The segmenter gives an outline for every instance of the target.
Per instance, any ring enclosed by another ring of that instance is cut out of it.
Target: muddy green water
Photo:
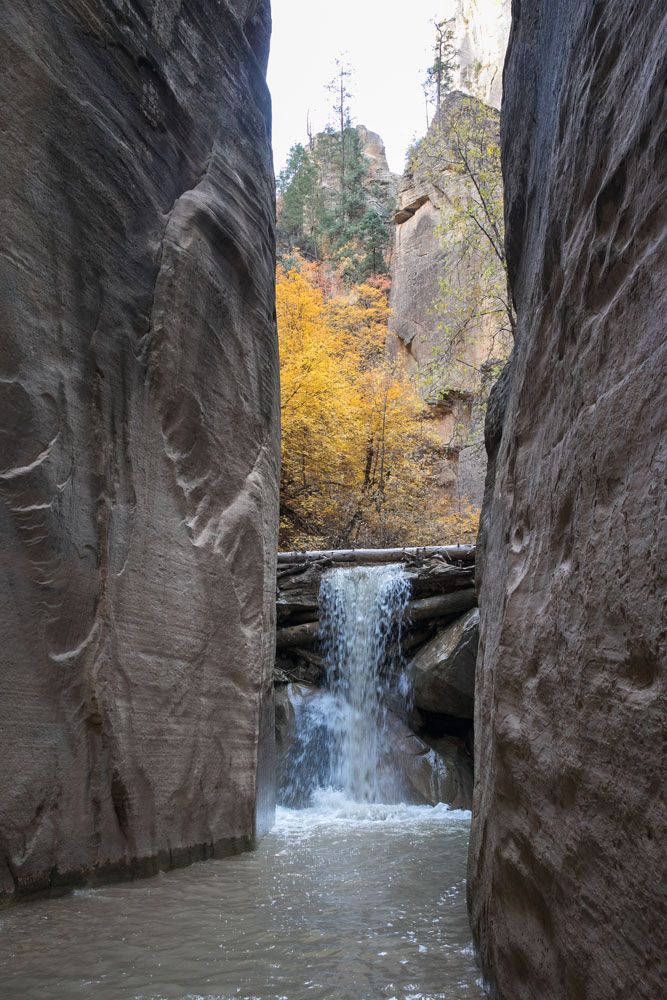
[[[255,1000],[339,998],[343,1000],[459,1000],[485,997],[475,964],[466,913],[464,882],[469,816],[440,808],[364,805],[324,792],[313,808],[301,811],[279,810],[276,827],[254,854],[196,865],[147,880],[78,892],[63,898],[18,906],[0,913],[0,996],[5,1000],[159,1000]]]

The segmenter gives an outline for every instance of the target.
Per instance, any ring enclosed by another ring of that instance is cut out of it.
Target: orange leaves
[[[437,486],[435,470],[442,449],[428,421],[422,420],[422,403],[397,361],[388,359],[385,349],[389,311],[386,290],[368,282],[327,297],[325,281],[317,268],[297,260],[297,266],[288,271],[277,269],[277,314],[280,340],[283,436],[281,496],[281,545],[289,547],[443,542],[442,529],[461,531],[466,526],[446,520],[449,503]]]

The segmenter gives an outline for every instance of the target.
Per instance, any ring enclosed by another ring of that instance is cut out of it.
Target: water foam
[[[470,811],[452,809],[443,802],[435,806],[362,802],[351,799],[342,791],[329,788],[317,790],[313,795],[311,807],[306,809],[293,809],[277,807],[274,833],[295,838],[307,837],[321,830],[371,828],[381,823],[387,828],[410,828],[416,832],[420,829],[432,830],[434,825],[442,826],[469,825],[471,817]]]

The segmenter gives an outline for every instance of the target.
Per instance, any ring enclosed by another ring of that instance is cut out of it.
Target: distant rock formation
[[[476,690],[476,780],[469,874],[470,910],[483,964],[500,1000],[655,999],[664,995],[664,845],[667,834],[664,788],[665,661],[667,413],[667,160],[665,143],[667,22],[663,0],[628,3],[623,0],[538,0],[516,4],[505,76],[503,147],[510,275],[519,316],[514,356],[492,399],[487,426],[490,466],[480,542],[481,631]]]
[[[3,13],[3,314],[0,372],[1,677],[0,686],[0,895],[52,889],[71,882],[143,872],[249,846],[271,822],[273,805],[272,671],[279,456],[278,360],[274,321],[274,237],[269,98],[264,79],[270,28],[269,1],[66,0],[58,4],[7,4]]]
[[[396,201],[399,177],[391,172],[387,160],[385,145],[380,135],[367,129],[364,125],[352,126],[359,139],[359,147],[366,165],[367,173],[362,182],[364,198],[367,208],[373,208],[381,214],[393,210]],[[331,132],[321,132],[315,136],[310,147],[312,156],[317,165],[320,185],[324,188],[340,191],[339,167],[331,161],[331,151],[327,141],[331,138]]]
[[[362,125],[357,125],[356,130],[360,140],[362,150],[368,162],[368,175],[365,181],[365,185],[370,203],[376,210],[381,212],[395,205],[397,196],[399,177],[391,172],[388,164],[384,142],[379,134],[373,132]]]

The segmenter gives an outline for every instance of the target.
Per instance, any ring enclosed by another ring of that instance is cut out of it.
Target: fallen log
[[[424,598],[412,601],[407,605],[406,616],[411,623],[433,620],[454,615],[463,614],[477,606],[477,594],[474,587],[448,594]]]
[[[278,626],[285,627],[315,620],[318,616],[318,597],[323,576],[333,568],[331,563],[321,562],[285,564],[279,568],[276,599]],[[412,599],[434,596],[474,586],[475,563],[449,562],[438,556],[428,556],[402,564],[410,589]],[[343,564],[340,568],[355,569],[355,564]]]
[[[321,563],[286,564],[279,575],[277,586],[277,613],[279,626],[295,625],[316,619],[318,615],[318,596],[323,575],[331,567]],[[459,564],[447,562],[437,557],[429,557],[419,561],[405,564],[405,573],[411,587],[411,595],[414,599],[446,593],[474,586],[475,563]]]
[[[406,620],[410,623],[435,620],[450,616],[463,614],[477,605],[477,594],[473,587],[451,593],[414,600],[408,603],[406,610]],[[319,620],[277,629],[276,644],[278,649],[296,646],[310,646],[319,640]]]
[[[361,565],[379,563],[406,562],[437,556],[450,561],[460,560],[466,562],[473,562],[475,558],[475,545],[462,545],[460,546],[434,546],[381,549],[353,549],[289,552],[278,552],[278,566],[289,563],[307,563],[326,562],[334,564],[357,564]]]
[[[276,645],[278,649],[297,646],[310,645],[318,641],[319,635],[319,620],[307,623],[278,629],[276,635]]]

